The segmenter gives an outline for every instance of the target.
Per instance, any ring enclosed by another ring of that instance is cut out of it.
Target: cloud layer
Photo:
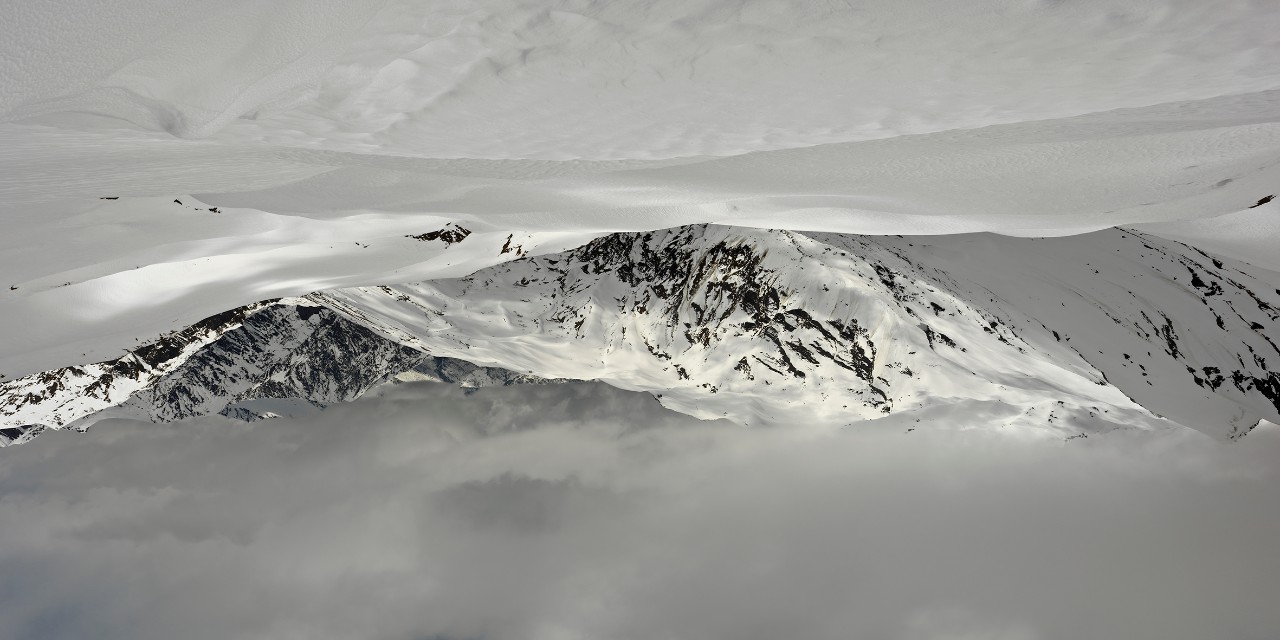
[[[922,427],[913,432],[817,432],[807,429],[745,430],[726,423],[701,422],[664,410],[652,398],[592,384],[482,390],[470,396],[450,387],[413,383],[384,389],[374,397],[301,419],[239,424],[217,417],[167,425],[107,421],[86,434],[54,433],[0,454],[0,637],[11,638],[736,638],[854,638],[1047,640],[1056,638],[1265,639],[1280,633],[1280,553],[1280,430],[1264,427],[1233,447],[1213,444],[1191,434],[1154,441],[1119,435],[1053,443]]]

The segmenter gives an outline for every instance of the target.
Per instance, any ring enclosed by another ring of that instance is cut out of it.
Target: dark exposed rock
[[[462,241],[473,232],[456,224],[452,223],[450,225],[438,230],[416,235],[406,235],[405,237],[425,242],[439,240],[443,241],[447,247]]]

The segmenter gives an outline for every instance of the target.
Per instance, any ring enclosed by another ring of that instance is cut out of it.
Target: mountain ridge
[[[1026,239],[980,234],[957,236],[859,236],[697,225],[652,232],[611,234],[564,253],[522,258],[455,279],[331,290],[257,307],[238,324],[168,363],[93,395],[78,392],[93,385],[92,371],[58,370],[77,382],[40,383],[45,373],[0,385],[0,409],[9,440],[22,440],[32,424],[78,428],[112,415],[168,420],[221,411],[255,398],[303,397],[316,406],[348,400],[433,357],[485,368],[501,384],[548,379],[598,379],[626,389],[650,391],[668,407],[703,418],[726,417],[747,425],[809,423],[845,426],[955,414],[963,404],[999,427],[1039,429],[1064,437],[1123,428],[1158,429],[1184,425],[1227,440],[1240,438],[1262,419],[1280,421],[1280,374],[1267,368],[1280,354],[1269,334],[1280,316],[1280,290],[1269,289],[1262,271],[1181,244],[1117,228],[1069,238]],[[239,418],[261,417],[245,409]]]

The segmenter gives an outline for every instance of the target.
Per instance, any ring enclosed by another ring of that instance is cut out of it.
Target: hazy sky
[[[595,385],[487,389],[470,396],[448,386],[401,385],[372,398],[301,419],[242,424],[215,417],[176,424],[102,423],[86,434],[51,433],[0,454],[0,638],[342,638],[649,639],[768,638],[1275,640],[1280,631],[1280,429],[1261,429],[1236,445],[1218,445],[1195,435],[1098,436],[1069,442],[1022,441],[976,432],[815,433],[802,428],[758,430],[698,421],[663,410],[652,398]]]

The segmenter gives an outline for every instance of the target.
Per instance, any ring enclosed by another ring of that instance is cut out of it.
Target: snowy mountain
[[[712,226],[696,226],[651,233],[613,235],[566,254],[515,261],[464,278],[409,285],[344,289],[310,296],[395,340],[437,354],[544,376],[598,379],[628,389],[652,391],[666,406],[703,418],[726,417],[744,424],[826,423],[845,426],[903,412],[944,413],[965,405],[997,426],[1044,427],[1070,435],[1127,426],[1153,429],[1166,424],[1159,416],[1222,438],[1238,438],[1263,418],[1280,418],[1280,375],[1268,368],[1280,360],[1273,336],[1280,313],[1280,292],[1258,277],[1267,273],[1174,243],[1118,229],[1058,239],[1018,239],[987,234],[909,238],[775,232]]]
[[[217,412],[247,420],[345,401],[388,379],[427,379],[477,386],[561,379],[598,379],[623,388],[653,392],[667,406],[703,418],[726,417],[747,425],[817,423],[846,426],[892,417],[891,423],[960,411],[1001,427],[1043,430],[1067,436],[1125,427],[1161,428],[1180,423],[1221,438],[1240,438],[1261,419],[1280,421],[1280,351],[1272,339],[1280,313],[1280,291],[1266,282],[1269,273],[1172,242],[1118,229],[1062,238],[1024,239],[984,234],[920,237],[813,234],[698,225],[657,232],[612,234],[568,253],[523,258],[461,278],[413,284],[340,289],[234,310],[112,362],[66,368],[12,381],[0,387],[6,439],[21,439],[30,425],[80,428],[111,415],[166,421]],[[301,398],[302,405],[264,401]]]
[[[427,355],[418,350],[388,340],[326,308],[294,299],[266,302],[213,317],[188,330],[137,349],[117,361],[60,369],[0,384],[0,444],[28,441],[46,427],[83,430],[102,419],[120,417],[166,422],[215,413],[244,420],[295,414],[355,399],[371,387],[390,379],[438,381],[467,387],[546,382],[537,378]]]

